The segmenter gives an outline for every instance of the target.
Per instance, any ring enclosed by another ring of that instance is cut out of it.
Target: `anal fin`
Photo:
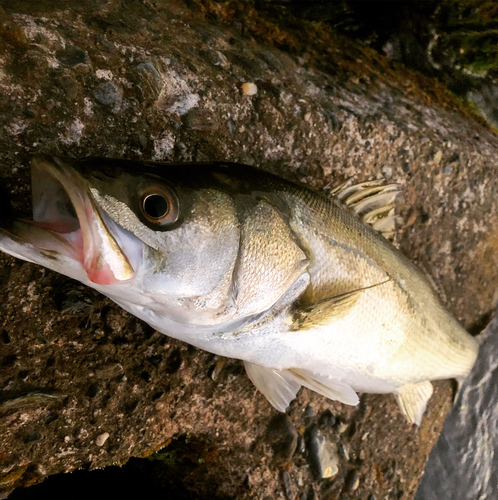
[[[420,425],[422,417],[426,409],[428,401],[433,393],[433,387],[430,381],[426,381],[415,384],[408,384],[399,388],[396,397],[399,405],[402,412],[410,423],[414,423]]]
[[[352,405],[358,404],[359,399],[355,391],[346,382],[329,377],[316,374],[307,370],[295,369],[280,370],[268,368],[244,361],[247,374],[250,379],[260,391],[277,410],[284,412],[290,403],[295,397],[301,386],[304,386],[330,399],[339,401],[345,404]]]

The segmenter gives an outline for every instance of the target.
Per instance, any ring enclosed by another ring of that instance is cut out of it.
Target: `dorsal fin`
[[[330,195],[335,198],[343,204],[355,211],[365,222],[371,225],[388,239],[394,240],[395,235],[395,230],[402,222],[401,216],[396,215],[396,203],[402,196],[399,184],[384,184],[382,180],[375,180],[354,184],[352,184],[350,179],[330,191]]]

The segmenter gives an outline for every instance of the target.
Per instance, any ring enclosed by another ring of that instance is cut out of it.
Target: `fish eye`
[[[159,219],[163,217],[168,213],[169,209],[169,205],[167,200],[162,195],[158,194],[151,194],[146,196],[143,202],[143,209],[146,215],[148,215],[150,219]]]
[[[140,208],[142,214],[150,223],[161,225],[167,225],[172,224],[178,220],[179,214],[179,201],[175,193],[166,187],[162,186],[149,186],[148,189],[144,190],[141,197]]]

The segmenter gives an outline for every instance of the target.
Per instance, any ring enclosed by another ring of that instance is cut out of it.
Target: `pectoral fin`
[[[422,417],[426,409],[428,401],[433,393],[433,387],[431,382],[427,381],[416,384],[408,384],[398,389],[397,400],[402,412],[410,423],[414,423],[420,425]]]
[[[358,404],[359,399],[355,391],[345,382],[328,377],[316,374],[306,370],[295,369],[281,370],[272,369],[253,364],[248,362],[244,362],[247,374],[254,384],[277,410],[284,412],[299,390],[301,385],[321,394],[330,399],[339,401],[345,404],[354,405]]]
[[[305,330],[310,329],[316,326],[324,326],[329,324],[331,320],[341,316],[349,311],[360,297],[362,292],[371,288],[387,283],[389,279],[376,284],[354,290],[302,307],[296,309],[294,313],[292,328],[294,330]]]

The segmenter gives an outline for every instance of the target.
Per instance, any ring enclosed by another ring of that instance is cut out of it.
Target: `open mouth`
[[[42,156],[35,156],[31,163],[32,185],[33,220],[15,219],[5,232],[19,244],[32,246],[46,259],[57,260],[60,256],[81,265],[90,281],[102,285],[107,285],[125,282],[133,278],[134,270],[109,228],[109,221],[107,216],[99,210],[92,196],[87,182],[76,170],[61,159]],[[35,261],[31,251],[29,260]]]

